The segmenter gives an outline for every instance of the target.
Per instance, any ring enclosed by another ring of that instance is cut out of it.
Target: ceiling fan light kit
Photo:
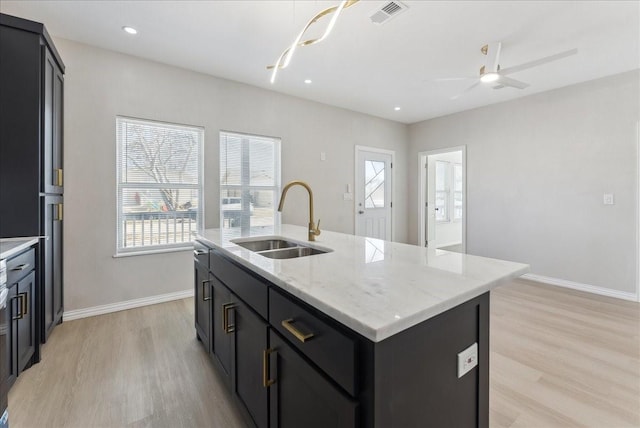
[[[267,69],[273,70],[270,81],[273,85],[278,70],[286,68],[290,64],[292,56],[298,46],[308,46],[323,41],[329,34],[332,30],[341,12],[345,9],[357,3],[360,0],[343,0],[339,5],[328,8],[321,11],[312,17],[297,36],[292,44],[283,51],[274,65],[267,66]],[[324,32],[320,37],[313,39],[302,40],[305,33],[312,25],[322,18],[329,15],[332,15],[330,20]]]
[[[479,73],[479,79],[461,93],[450,98],[454,100],[475,88],[481,83],[490,84],[493,89],[501,89],[505,87],[509,87],[519,89],[524,89],[530,86],[529,84],[509,77],[506,75],[518,72],[538,66],[570,56],[578,53],[578,49],[572,49],[524,63],[516,66],[502,69],[499,63],[502,44],[499,42],[485,44],[480,50],[485,57],[485,63],[481,67]]]

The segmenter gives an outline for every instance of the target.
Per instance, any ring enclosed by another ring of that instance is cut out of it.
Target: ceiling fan
[[[482,83],[489,84],[495,89],[500,89],[506,87],[510,87],[518,89],[526,89],[530,84],[508,77],[507,75],[535,67],[573,55],[578,53],[578,49],[572,49],[524,63],[516,66],[502,69],[499,64],[501,48],[501,42],[495,42],[484,45],[480,50],[485,56],[485,64],[480,68],[478,80],[459,94],[451,98],[452,100],[456,99],[470,91]],[[442,79],[436,79],[437,81],[456,80],[462,80],[468,78],[446,78]]]

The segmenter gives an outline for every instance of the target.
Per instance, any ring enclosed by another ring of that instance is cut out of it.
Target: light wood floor
[[[229,402],[208,358],[195,338],[192,299],[178,301],[64,323],[55,329],[44,349],[42,361],[21,375],[9,395],[11,428],[52,427],[243,427],[239,415]],[[490,427],[552,427],[585,426],[597,428],[640,427],[640,304],[600,297],[521,280],[517,280],[494,291],[491,303],[491,372]]]

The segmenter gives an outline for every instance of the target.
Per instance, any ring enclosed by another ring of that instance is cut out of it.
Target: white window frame
[[[451,170],[452,195],[451,202],[451,209],[452,215],[451,217],[453,221],[458,222],[462,220],[464,212],[464,180],[463,178],[464,172],[462,163],[453,163]],[[456,194],[460,194],[462,202],[462,211],[460,216],[456,216],[455,198]],[[456,182],[455,169],[459,168],[461,172],[461,190],[456,192]]]
[[[445,171],[444,175],[445,177],[444,190],[438,190],[437,185],[436,183],[435,195],[436,201],[438,198],[438,194],[440,193],[444,194],[444,204],[445,214],[444,218],[440,219],[436,218],[436,223],[447,223],[451,222],[452,215],[451,214],[451,207],[452,203],[451,199],[451,163],[447,161],[439,160],[435,160],[436,168],[436,172],[438,168],[437,164],[444,164]],[[436,182],[437,184],[437,171],[436,173]],[[438,206],[436,203],[436,209]]]
[[[197,233],[202,233],[204,221],[204,181],[203,177],[204,165],[204,143],[205,139],[204,128],[198,126],[165,122],[155,120],[136,118],[124,116],[116,116],[116,216],[117,220],[116,227],[116,253],[113,257],[123,257],[133,255],[141,255],[185,250],[192,249],[195,237],[192,233],[191,240],[182,242],[128,247],[124,246],[123,231],[120,227],[123,217],[123,190],[127,188],[146,189],[165,189],[169,188],[194,189],[198,191],[198,205],[196,211],[196,223]],[[124,141],[120,128],[121,123],[134,123],[195,131],[199,134],[198,148],[199,156],[198,161],[197,184],[172,183],[128,183],[121,180],[123,171],[121,159]]]
[[[249,204],[246,203],[249,199],[250,192],[257,190],[269,190],[273,192],[273,198],[274,214],[273,218],[274,232],[276,227],[280,226],[281,218],[276,209],[281,190],[281,139],[277,137],[266,136],[232,131],[221,130],[219,134],[219,147],[221,153],[221,147],[224,136],[233,136],[241,139],[241,159],[240,164],[243,165],[243,157],[249,153],[248,144],[251,139],[269,140],[274,143],[275,156],[276,160],[274,167],[274,185],[268,186],[251,185],[250,180],[251,178],[247,171],[241,171],[241,180],[240,184],[224,184],[220,181],[219,215],[220,219],[220,230],[224,229],[229,226],[224,223],[225,221],[222,200],[223,198],[222,194],[226,191],[235,191],[240,193],[242,201],[241,204],[242,217],[251,215]],[[248,225],[241,221],[241,231],[244,232]],[[223,169],[221,163],[219,168]]]

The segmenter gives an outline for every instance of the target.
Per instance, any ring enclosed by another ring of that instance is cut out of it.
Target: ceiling
[[[411,123],[640,68],[640,1],[403,1],[410,8],[381,26],[372,24],[368,15],[388,2],[363,0],[344,10],[330,35],[321,43],[297,49],[289,67],[279,72],[274,84],[269,83],[270,73],[265,66],[272,65],[314,14],[340,1],[287,0],[270,1],[15,1],[1,0],[0,11],[44,23],[53,36],[73,40],[300,97],[405,123]],[[579,54],[509,76],[532,85],[524,90],[509,88],[497,90],[482,85],[454,100],[450,99],[473,83],[483,61],[480,46],[493,41],[502,41],[501,67],[505,68],[576,47]],[[319,35],[330,18],[326,16],[309,35]],[[134,27],[140,32],[135,36],[127,35],[121,28],[126,25]],[[435,81],[447,77],[472,77],[468,80]],[[312,79],[313,83],[305,84],[304,79]]]

